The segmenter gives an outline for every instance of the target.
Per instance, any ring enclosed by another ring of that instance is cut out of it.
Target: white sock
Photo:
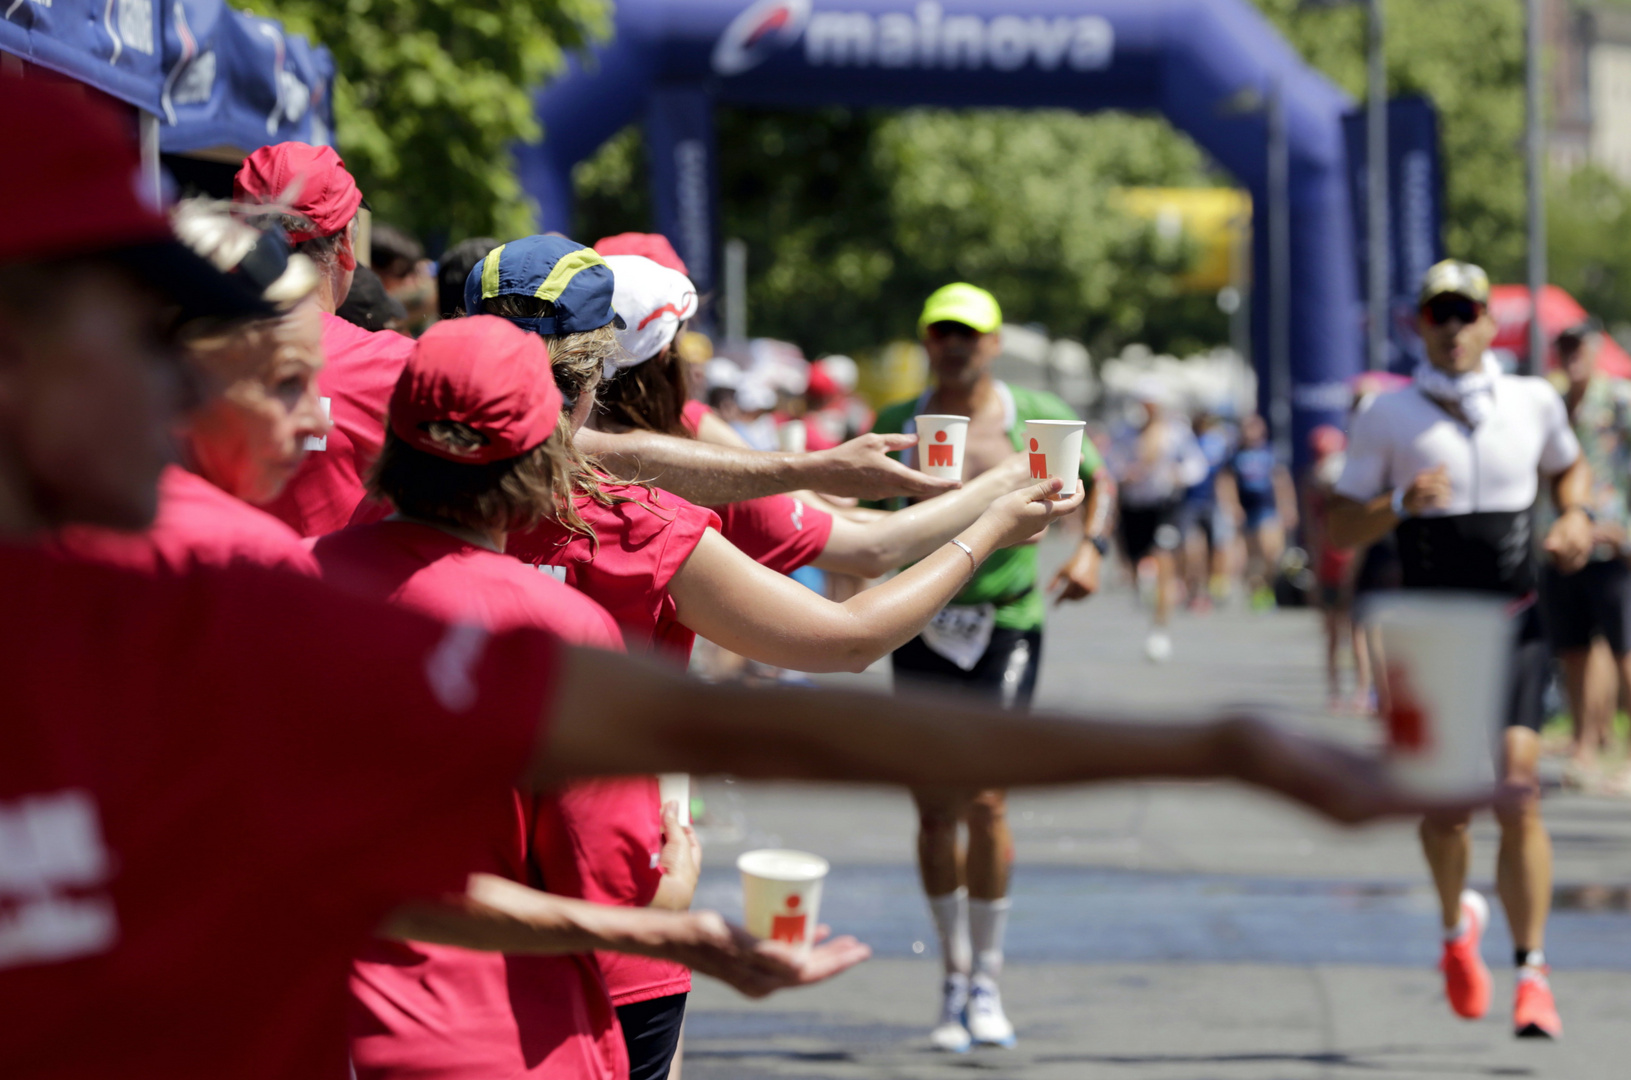
[[[966,888],[959,888],[951,894],[927,898],[939,940],[947,974],[965,974],[970,970],[971,958],[968,911],[969,907]]]
[[[974,969],[977,974],[984,974],[994,979],[1001,973],[1003,962],[1003,946],[1011,901],[1005,897],[993,900],[970,900],[968,904],[970,939],[974,954]]]
[[[1457,940],[1469,932],[1472,927],[1472,922],[1464,906],[1461,910],[1458,922],[1455,927],[1444,931],[1444,940],[1448,942]]]

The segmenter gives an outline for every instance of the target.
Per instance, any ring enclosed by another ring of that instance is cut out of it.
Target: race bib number
[[[948,605],[940,611],[921,633],[922,640],[932,651],[957,665],[961,670],[970,671],[975,667],[988,648],[995,625],[995,605],[987,603],[979,605]]]

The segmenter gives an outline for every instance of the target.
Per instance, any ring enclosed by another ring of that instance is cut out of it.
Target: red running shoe
[[[1561,1039],[1562,1027],[1548,979],[1549,968],[1538,969],[1526,967],[1520,970],[1516,990],[1514,1012],[1514,1031],[1518,1038]]]
[[[1480,954],[1481,937],[1490,916],[1487,901],[1476,891],[1464,890],[1461,897],[1462,912],[1470,928],[1456,939],[1445,942],[1440,967],[1444,975],[1446,996],[1454,1012],[1462,1018],[1477,1019],[1485,1015],[1490,1005],[1492,980],[1490,973]]]

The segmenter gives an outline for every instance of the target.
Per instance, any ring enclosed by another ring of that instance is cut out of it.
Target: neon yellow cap
[[[923,336],[931,324],[944,321],[958,322],[971,327],[981,333],[990,333],[999,329],[1003,321],[1000,307],[994,296],[986,290],[967,283],[952,283],[937,289],[928,299],[918,322],[919,335]]]

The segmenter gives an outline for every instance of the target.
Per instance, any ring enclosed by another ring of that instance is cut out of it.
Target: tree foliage
[[[891,113],[830,109],[812,113],[722,109],[719,117],[724,228],[749,246],[749,306],[752,332],[789,338],[814,351],[855,351],[912,333],[923,296],[948,280],[972,279],[994,290],[1011,321],[1042,323],[1052,334],[1079,337],[1102,351],[1133,339],[1184,351],[1224,339],[1227,327],[1211,298],[1179,295],[1173,279],[1187,268],[1193,251],[1182,241],[1167,240],[1116,205],[1115,188],[1126,185],[1195,185],[1215,182],[1199,149],[1158,119],[1110,113],[910,111]],[[579,169],[579,232],[588,240],[607,232],[650,227],[649,202],[628,188],[645,175],[639,134],[630,128]]]
[[[1446,245],[1451,256],[1482,264],[1496,280],[1522,280],[1526,248],[1523,139],[1525,49],[1523,4],[1515,0],[1385,0],[1386,62],[1389,95],[1420,94],[1432,100],[1438,110],[1446,181]],[[1366,18],[1363,4],[1324,9],[1303,5],[1297,0],[1254,0],[1309,62],[1360,101],[1366,93]]]
[[[511,152],[512,144],[541,137],[532,104],[532,90],[562,68],[567,53],[606,35],[610,25],[608,0],[331,0],[246,0],[243,7],[282,19],[289,28],[329,47],[338,70],[335,86],[336,141],[378,216],[423,235],[454,241],[470,235],[518,235],[532,230],[535,214],[520,185]]]

